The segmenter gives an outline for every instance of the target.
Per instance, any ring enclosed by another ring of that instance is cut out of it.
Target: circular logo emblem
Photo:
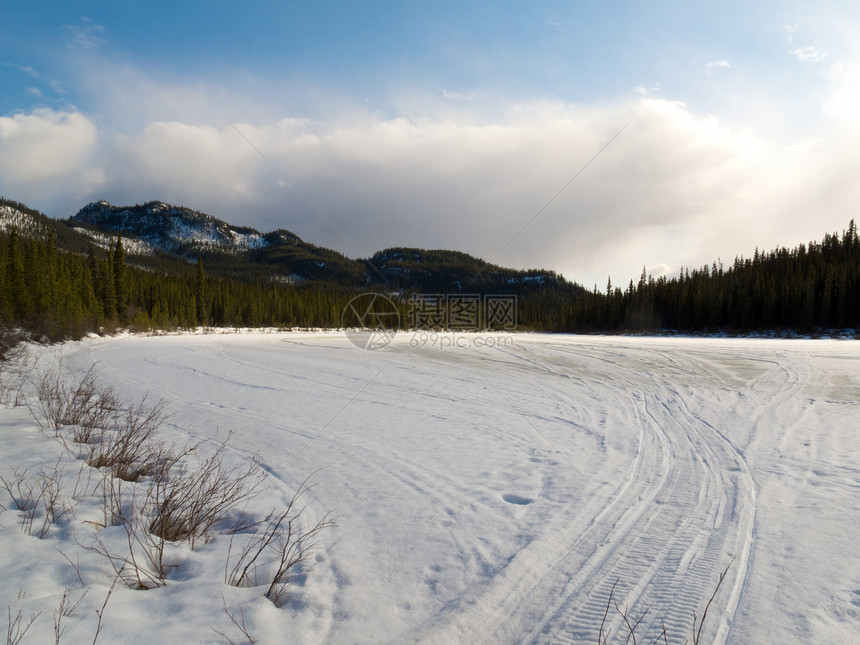
[[[342,314],[341,323],[349,340],[358,348],[366,350],[375,350],[387,346],[394,338],[400,325],[400,316],[398,308],[392,300],[381,294],[373,293],[364,293],[353,298],[346,306]]]

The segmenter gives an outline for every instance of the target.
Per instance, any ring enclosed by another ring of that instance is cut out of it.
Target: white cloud
[[[104,44],[105,28],[101,25],[93,23],[89,18],[82,18],[79,24],[69,24],[63,25],[63,30],[70,35],[72,44],[84,49],[94,49]]]
[[[696,116],[684,103],[645,98],[633,105],[591,110],[556,104],[515,105],[505,118],[488,123],[465,119],[377,119],[338,126],[292,120],[266,125],[241,125],[241,130],[326,216],[322,220],[230,126],[219,129],[175,123],[154,124],[138,137],[124,142],[126,176],[115,179],[128,190],[147,190],[134,199],[159,198],[185,202],[219,216],[264,228],[284,226],[312,241],[335,246],[352,255],[366,255],[390,245],[455,248],[492,259],[561,187],[632,117],[629,128],[495,260],[503,264],[550,267],[590,284],[596,274],[611,273],[619,282],[638,275],[642,265],[694,266],[773,244],[821,236],[823,221],[809,227],[811,213],[829,212],[834,222],[847,222],[849,198],[843,186],[843,204],[833,198],[832,172],[836,159],[826,161],[826,141],[785,148],[707,116]],[[326,219],[346,234],[349,244],[331,230]]]
[[[855,141],[860,132],[860,120],[857,115],[860,110],[860,62],[845,62],[832,65],[829,74],[829,95],[822,107],[823,114],[830,119],[834,127],[841,133],[843,142]]]
[[[783,25],[782,30],[784,39],[788,42],[793,42],[794,36],[798,29],[798,27],[795,23],[795,25]]]
[[[640,85],[634,88],[634,92],[642,96],[648,96],[652,93],[656,93],[661,91],[661,87],[659,83],[655,83],[649,87],[645,87],[644,85]]]
[[[58,81],[46,77],[37,70],[31,66],[19,65],[7,62],[5,66],[19,71],[38,81],[42,81],[54,91],[59,94],[66,94],[66,92]],[[40,93],[38,96],[41,96],[41,90],[37,88],[28,88],[28,91],[33,92],[30,90],[37,89]]]
[[[72,182],[80,182],[87,188],[98,182],[100,173],[90,165],[90,158],[98,140],[97,128],[93,122],[80,113],[39,109],[30,114],[16,114],[10,117],[0,117],[0,184],[6,188],[21,188],[46,182],[40,189],[49,192],[58,189],[67,189]],[[62,182],[61,186],[52,186],[55,181]]]
[[[819,52],[814,46],[808,46],[806,47],[801,47],[791,50],[790,53],[796,56],[799,61],[804,62],[822,62],[827,58],[828,54],[827,52]]]
[[[450,91],[446,89],[442,89],[441,93],[444,98],[454,101],[462,101],[469,102],[474,100],[477,94],[473,93],[462,93]]]
[[[712,61],[706,64],[706,68],[709,70],[718,69],[722,68],[729,69],[732,67],[729,61],[723,60],[715,60],[717,61]]]
[[[652,276],[656,279],[662,277],[669,279],[679,276],[682,268],[680,265],[671,266],[662,263],[646,267],[646,274]]]
[[[512,266],[553,268],[587,285],[605,286],[608,273],[619,286],[637,278],[644,264],[657,274],[722,258],[728,264],[735,254],[820,238],[824,232],[842,229],[860,206],[860,153],[853,144],[860,135],[860,78],[854,25],[844,20],[839,34],[803,19],[806,42],[826,43],[832,54],[799,45],[796,26],[783,29],[792,59],[828,63],[829,77],[813,73],[817,85],[792,87],[789,99],[729,88],[726,102],[707,104],[693,93],[690,104],[669,100],[685,90],[673,76],[671,89],[644,82],[626,97],[579,104],[528,101],[516,103],[486,87],[422,90],[410,86],[366,106],[386,105],[383,112],[363,111],[363,99],[324,91],[307,81],[275,83],[240,69],[190,80],[147,71],[101,52],[105,29],[85,20],[66,29],[73,42],[73,73],[62,78],[78,99],[96,106],[91,112],[39,110],[0,118],[0,193],[62,218],[94,198],[129,204],[154,199],[187,205],[236,223],[268,230],[285,226],[308,240],[361,257],[392,244],[456,249]],[[629,127],[512,242],[517,232],[629,121]],[[31,66],[5,64],[36,80],[25,82],[47,95],[63,88]],[[749,78],[754,60],[735,72],[728,49],[725,56],[698,68]],[[709,115],[707,110],[737,107],[732,122]],[[315,120],[282,118],[292,114],[314,114]],[[748,129],[732,126],[740,122],[756,123]],[[311,208],[293,187],[314,202]]]
[[[194,125],[177,122],[156,122],[147,127],[141,135],[117,138],[113,152],[121,161],[112,172],[111,182],[114,188],[119,187],[139,193],[166,193],[164,200],[191,199],[209,205],[225,200],[235,204],[253,197],[254,191],[264,187],[255,185],[255,177],[259,169],[259,156],[233,128],[220,129],[206,125]]]
[[[154,120],[130,134],[98,134],[94,121],[79,113],[41,111],[0,119],[0,192],[58,216],[70,216],[88,200],[104,197],[120,204],[156,199],[183,204],[233,222],[268,230],[283,226],[314,243],[333,246],[357,258],[393,244],[458,249],[507,265],[553,268],[585,284],[605,286],[607,273],[621,286],[647,267],[699,266],[720,257],[728,263],[738,253],[809,240],[845,226],[860,202],[856,178],[860,153],[846,143],[845,132],[857,132],[857,69],[843,65],[831,68],[831,90],[824,110],[832,129],[812,138],[780,143],[694,111],[683,103],[650,96],[613,105],[587,106],[538,102],[497,107],[494,118],[443,100],[430,117],[388,118],[358,115],[333,122],[287,119],[213,125],[201,117]],[[494,257],[627,121],[630,125],[520,236]],[[293,188],[294,184],[315,204],[311,208]],[[202,91],[200,105],[209,105]],[[329,224],[346,234],[347,242]]]
[[[31,66],[18,65],[10,62],[5,62],[4,66],[20,71],[26,74],[32,78],[37,79],[41,78],[41,75]]]

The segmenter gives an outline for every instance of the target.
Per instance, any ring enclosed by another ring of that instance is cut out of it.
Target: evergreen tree
[[[123,322],[127,319],[128,308],[127,293],[126,276],[125,253],[122,244],[122,237],[118,236],[114,247],[112,251],[112,261],[114,289],[117,315],[120,321]]]
[[[197,324],[202,325],[208,324],[206,296],[206,278],[201,259],[198,257],[195,274],[195,296]]]
[[[99,272],[100,273],[99,282],[102,289],[101,296],[104,317],[108,321],[115,321],[117,317],[116,304],[116,296],[115,287],[113,257],[111,253],[109,253],[106,261],[100,263]]]
[[[29,318],[31,306],[30,294],[26,287],[24,266],[17,229],[13,228],[11,232],[6,257],[5,270],[6,296],[12,316],[15,320],[22,321]]]

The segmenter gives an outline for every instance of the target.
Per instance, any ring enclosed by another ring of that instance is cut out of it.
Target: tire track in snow
[[[794,435],[789,431],[808,410],[808,404],[796,395],[806,386],[811,374],[810,364],[795,354],[789,357],[781,352],[775,355],[761,356],[738,355],[748,362],[769,365],[767,369],[747,380],[744,384],[740,399],[734,412],[740,418],[746,419],[750,430],[747,442],[755,441],[760,436],[770,436],[769,428],[775,425],[773,417],[778,417],[785,437]],[[735,452],[751,485],[749,491],[752,498],[752,518],[749,524],[747,544],[740,557],[739,576],[735,580],[728,603],[733,617],[743,605],[743,599],[755,557],[755,544],[757,489],[752,473],[753,464],[748,463],[743,449],[737,446],[722,432],[700,417],[703,424]],[[722,620],[714,642],[723,643],[733,640],[733,621]],[[745,635],[741,633],[738,637],[743,642]]]
[[[667,439],[658,425],[647,432],[644,423],[638,421],[639,441],[636,457],[625,481],[617,487],[611,497],[592,498],[575,518],[562,513],[548,526],[544,533],[515,555],[504,571],[500,572],[480,596],[466,598],[459,614],[441,631],[437,631],[427,638],[427,642],[521,642],[523,633],[528,633],[534,623],[547,623],[546,605],[559,597],[568,597],[596,572],[604,562],[618,552],[625,539],[642,521],[654,499],[670,482]],[[620,408],[638,415],[637,406],[626,394],[621,394]],[[556,624],[561,616],[550,616],[549,623]]]
[[[593,574],[580,581],[563,598],[556,612],[549,617],[540,633],[534,638],[538,642],[593,642],[604,613],[612,585],[618,580],[614,598],[621,607],[628,607],[635,621],[650,606],[649,617],[663,619],[670,634],[677,638],[683,634],[700,599],[700,589],[705,582],[692,574],[703,568],[712,568],[717,560],[722,542],[721,536],[703,543],[700,526],[706,525],[706,515],[716,514],[713,495],[706,484],[707,469],[701,460],[691,459],[687,439],[678,427],[665,429],[669,474],[661,487],[653,491],[645,511],[639,515],[635,524],[615,539],[615,547],[594,569]],[[646,433],[670,425],[654,411],[647,398],[642,397],[642,423]],[[646,616],[639,634],[647,640],[658,636],[657,625]],[[606,624],[617,634],[621,626],[621,617],[611,613]]]
[[[529,545],[534,553],[520,552],[495,587],[509,586],[511,593],[506,597],[503,588],[491,589],[486,598],[470,601],[474,609],[459,619],[457,629],[446,630],[427,641],[442,642],[448,634],[471,637],[483,634],[479,626],[468,627],[469,620],[499,625],[484,642],[520,641],[523,629],[531,642],[594,642],[613,582],[619,579],[615,599],[636,617],[650,605],[652,620],[644,620],[639,635],[652,640],[658,635],[659,617],[664,620],[673,642],[681,642],[700,603],[709,596],[718,574],[732,555],[742,554],[743,567],[736,567],[730,601],[716,601],[710,615],[725,614],[719,624],[719,642],[725,641],[726,625],[734,611],[737,596],[744,580],[754,521],[754,489],[743,457],[721,435],[694,416],[676,391],[667,390],[655,376],[629,400],[639,426],[640,446],[630,476],[611,502],[582,529],[559,534],[548,530],[546,538]],[[523,576],[531,581],[524,585],[510,580],[525,569],[542,567],[542,575]],[[641,372],[626,383],[642,383]],[[616,633],[621,619],[610,619]],[[679,361],[684,372],[693,366]],[[554,550],[547,546],[552,542],[563,546]]]
[[[641,632],[645,638],[656,638],[660,632],[656,619],[662,615],[671,634],[679,640],[689,629],[693,614],[710,595],[719,573],[727,563],[729,556],[736,559],[729,573],[727,585],[734,583],[727,598],[724,589],[711,608],[706,633],[714,633],[712,642],[721,643],[726,639],[728,625],[735,613],[739,594],[746,578],[753,536],[756,503],[754,483],[742,455],[723,434],[690,409],[684,396],[676,389],[678,384],[670,380],[666,383],[657,383],[652,395],[659,399],[662,392],[669,395],[668,401],[662,402],[665,412],[660,419],[691,449],[687,461],[697,467],[688,481],[698,487],[699,495],[695,501],[689,495],[674,501],[677,508],[686,508],[690,514],[686,532],[675,534],[680,538],[651,582],[650,597],[652,620],[650,630]],[[684,357],[677,361],[690,376],[703,372],[697,361]],[[713,382],[712,374],[706,371],[703,376]],[[719,622],[714,626],[715,616]]]

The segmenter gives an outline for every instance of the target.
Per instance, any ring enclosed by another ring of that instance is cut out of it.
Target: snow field
[[[311,523],[333,511],[338,525],[323,535],[325,552],[294,588],[285,606],[276,608],[257,588],[235,588],[223,583],[229,537],[217,531],[193,551],[185,544],[174,548],[166,587],[145,591],[115,587],[105,611],[101,642],[132,642],[141,631],[165,642],[226,642],[213,627],[240,642],[241,635],[221,608],[240,609],[257,643],[594,643],[613,582],[618,603],[636,617],[649,608],[637,635],[653,642],[664,620],[671,644],[687,641],[694,611],[700,614],[722,571],[730,566],[702,634],[706,643],[853,642],[860,639],[860,550],[854,538],[860,518],[860,345],[844,341],[671,339],[517,335],[511,347],[413,348],[404,333],[382,351],[361,352],[338,333],[95,338],[37,352],[39,365],[49,365],[60,350],[67,370],[80,374],[96,361],[100,381],[115,386],[124,398],[168,399],[172,415],[161,434],[180,445],[233,435],[227,445],[230,464],[243,464],[257,455],[267,475],[267,489],[246,510],[259,515],[286,503],[308,476],[312,486],[303,497]],[[0,604],[25,613],[44,611],[21,642],[54,642],[52,615],[66,588],[79,595],[84,590],[73,568],[57,550],[78,561],[88,594],[68,621],[63,642],[90,642],[113,572],[100,558],[79,548],[101,512],[97,499],[83,498],[70,516],[53,526],[42,539],[22,534],[13,510],[0,514]],[[11,467],[52,468],[62,451],[21,407],[2,411],[0,475]],[[66,487],[72,486],[82,463],[67,454],[61,462]],[[620,632],[620,616],[609,615],[613,634]]]

